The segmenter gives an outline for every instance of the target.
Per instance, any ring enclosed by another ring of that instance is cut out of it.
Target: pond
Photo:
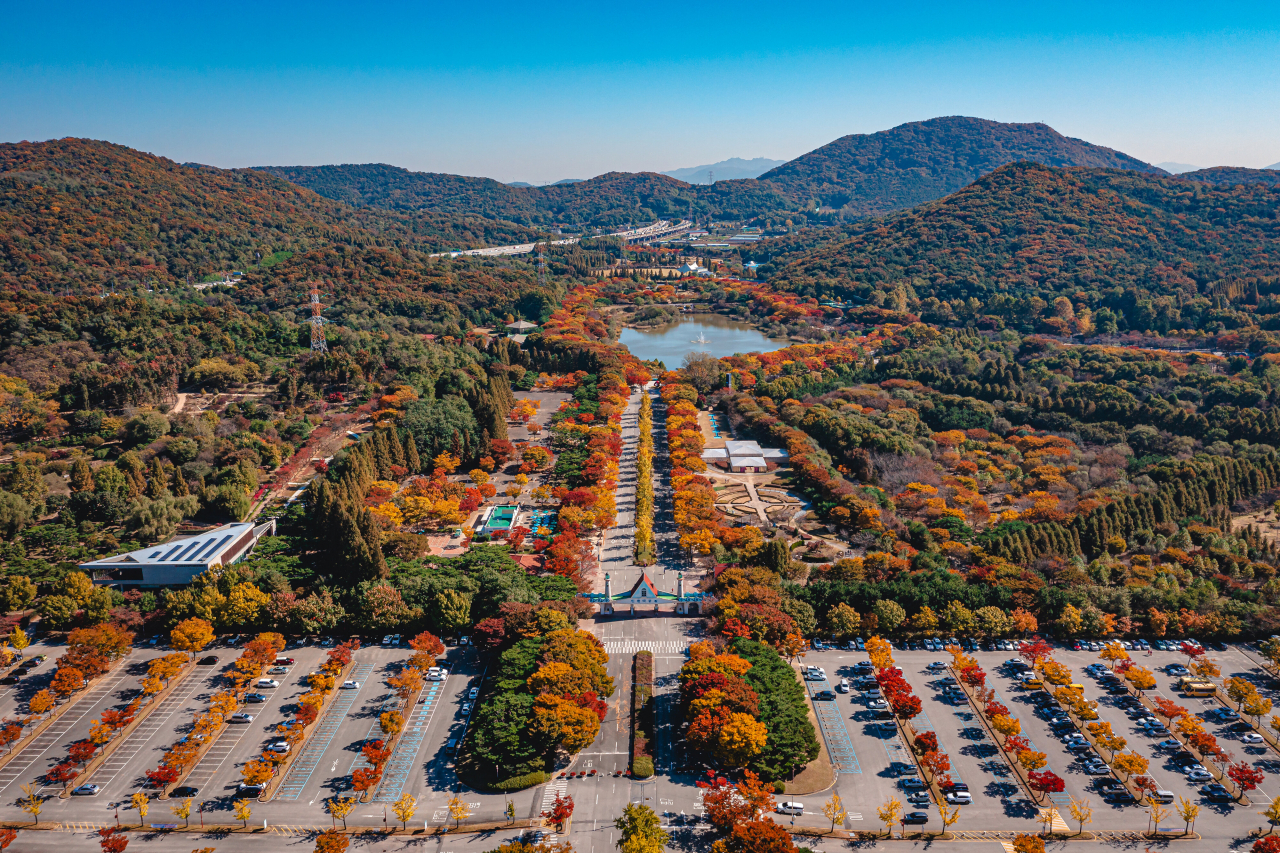
[[[717,358],[750,352],[771,352],[787,346],[788,342],[772,340],[750,325],[715,314],[697,314],[670,325],[646,329],[623,328],[618,342],[628,347],[633,355],[642,360],[661,360],[669,370],[679,368],[689,352],[706,352]]]

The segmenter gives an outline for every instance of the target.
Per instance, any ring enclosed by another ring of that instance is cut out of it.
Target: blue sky
[[[0,45],[0,141],[78,136],[106,139],[183,161],[225,166],[386,162],[414,169],[534,181],[588,176],[611,170],[664,170],[738,157],[792,158],[847,133],[865,133],[939,115],[970,115],[1005,121],[1044,121],[1062,132],[1154,162],[1262,167],[1280,161],[1280,3],[1022,3],[571,3],[535,9],[524,3],[46,3],[9,6]]]

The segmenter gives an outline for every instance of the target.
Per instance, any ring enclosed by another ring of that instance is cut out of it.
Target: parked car
[[[357,681],[349,680],[343,682],[340,689],[347,690],[354,690],[359,689],[362,685]]]
[[[907,813],[902,817],[901,822],[905,825],[922,825],[928,823],[929,818],[926,812],[917,811]]]
[[[841,693],[849,693],[851,689],[848,679],[842,677],[836,688]]]
[[[1098,776],[1101,775],[1109,775],[1110,771],[1106,763],[1099,759],[1088,762],[1084,764],[1082,769],[1086,774]]]
[[[287,756],[291,749],[291,745],[286,741],[280,740],[282,741],[275,741],[267,746],[266,751]]]
[[[471,687],[467,694],[467,698],[474,701],[474,700],[478,699],[479,691],[479,687]]]
[[[208,666],[217,665],[219,658],[215,655],[209,655],[199,659],[198,665],[203,666]]]
[[[923,790],[927,787],[924,782],[918,777],[911,776],[899,779],[899,787],[906,791],[919,790]]]
[[[804,815],[804,807],[802,803],[798,802],[781,802],[776,805],[775,811],[780,814],[797,815]]]
[[[926,669],[932,672],[942,671],[946,669],[946,664],[940,661],[934,661],[927,665]]]
[[[872,710],[880,710],[888,708],[888,703],[884,699],[878,698],[867,700],[867,707]]]
[[[287,667],[277,666],[278,667],[273,667],[268,670],[268,674],[273,675],[283,675],[288,674],[289,670]]]
[[[238,793],[244,797],[257,797],[261,795],[265,789],[265,785],[257,784],[248,784],[241,781],[237,788]]]
[[[1261,744],[1265,742],[1265,739],[1260,734],[1254,733],[1250,733],[1246,734],[1243,734],[1240,739],[1243,744]]]
[[[914,791],[907,794],[905,798],[908,804],[915,806],[926,806],[930,805],[932,801],[928,791]]]
[[[99,786],[95,784],[85,784],[76,788],[71,792],[73,796],[96,796],[101,790]]]
[[[832,701],[836,699],[836,695],[834,691],[830,690],[820,690],[813,694],[813,701]]]
[[[234,724],[247,724],[252,722],[254,718],[251,714],[240,712],[232,714],[228,719],[228,722]]]
[[[464,716],[470,714],[473,706],[472,702],[463,702],[461,706],[461,712]]]
[[[951,791],[946,794],[946,800],[949,804],[958,805],[968,805],[972,804],[972,797],[970,793],[966,791]]]
[[[198,795],[200,788],[193,786],[181,786],[174,789],[170,794],[170,798],[180,799],[193,798]]]
[[[263,703],[267,701],[267,696],[264,694],[254,692],[252,693],[247,693],[244,697],[244,701],[247,703]]]
[[[20,677],[17,675],[10,675],[0,678],[0,684],[7,685],[14,685],[20,683]]]
[[[1194,783],[1211,781],[1214,777],[1208,772],[1204,770],[1193,770],[1187,773],[1187,777],[1188,781]]]
[[[1168,738],[1155,744],[1155,748],[1168,750],[1173,749],[1181,749],[1181,743],[1177,740],[1172,738]]]
[[[256,682],[256,686],[260,688],[277,688],[281,685],[277,680],[269,678],[261,678]]]

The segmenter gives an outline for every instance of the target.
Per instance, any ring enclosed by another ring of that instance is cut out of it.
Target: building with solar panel
[[[166,543],[80,564],[79,568],[91,577],[95,584],[130,589],[184,586],[209,569],[236,563],[251,553],[261,537],[275,533],[275,519],[260,524],[244,523],[225,524],[194,536],[178,538]]]

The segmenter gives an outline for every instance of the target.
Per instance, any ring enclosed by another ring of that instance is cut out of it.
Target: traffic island
[[[327,711],[341,690],[341,686],[356,664],[354,659],[343,667],[342,671],[334,678],[334,688],[325,695],[317,710],[316,719],[303,728],[303,734],[295,748],[291,748],[285,758],[275,769],[275,773],[269,781],[257,801],[263,803],[270,802],[297,756],[304,751],[312,735],[324,720]]]

